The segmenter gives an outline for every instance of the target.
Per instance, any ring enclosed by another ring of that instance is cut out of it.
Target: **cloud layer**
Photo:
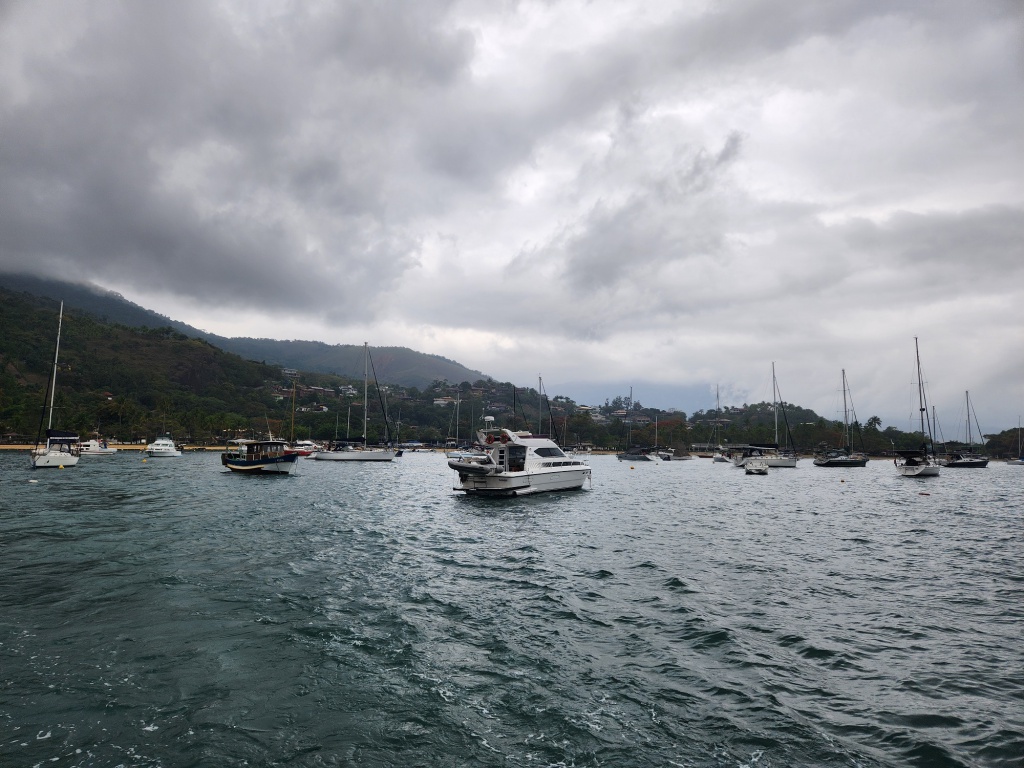
[[[862,413],[907,427],[915,335],[919,336],[933,401],[951,415],[969,388],[986,430],[1011,427],[1024,407],[1024,325],[1018,316],[1024,287],[1024,13],[1016,2],[838,2],[798,8],[781,2],[638,3],[578,2],[256,3],[12,3],[0,9],[0,267],[99,283],[158,311],[222,334],[409,345],[524,384],[542,372],[549,390],[578,381],[613,389],[635,381],[640,402],[693,409],[711,405],[716,381],[734,402],[763,400],[774,359],[786,399],[833,417],[840,369],[846,367]]]

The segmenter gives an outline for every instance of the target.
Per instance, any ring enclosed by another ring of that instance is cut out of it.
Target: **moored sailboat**
[[[766,453],[765,459],[769,467],[782,468],[795,468],[799,459],[793,440],[786,413],[785,408],[777,382],[774,361],[772,367],[773,393],[773,405],[775,425],[775,443],[779,445],[779,436],[778,413],[782,411],[786,433],[786,441],[785,446],[779,447],[775,451]]]
[[[77,466],[80,454],[80,443],[77,433],[52,429],[60,340],[63,312],[63,302],[60,303],[57,337],[55,347],[53,368],[48,383],[49,402],[45,444],[40,444],[42,429],[42,417],[35,447],[30,454],[31,468],[61,468]],[[46,409],[46,394],[44,394],[44,409]]]
[[[965,391],[966,403],[966,450],[952,450],[943,458],[939,460],[942,465],[951,468],[983,468],[987,467],[989,460],[988,456],[977,453],[974,449],[972,425],[971,418],[973,413],[975,422],[977,425],[977,418],[973,411],[969,395],[969,391]],[[978,425],[978,434],[982,437],[980,427]]]
[[[1021,424],[1020,417],[1018,417],[1018,441],[1017,458],[1012,458],[1007,460],[1006,463],[1012,465],[1024,465],[1024,450],[1022,450],[1021,433]]]
[[[371,448],[366,445],[368,417],[368,392],[369,358],[368,343],[364,342],[364,392],[363,405],[364,413],[362,437],[356,441],[350,441],[332,446],[332,450],[324,450],[314,453],[312,459],[322,461],[334,461],[389,462],[401,455],[401,451],[394,450],[389,447]],[[387,431],[387,417],[385,413],[385,426]]]
[[[852,409],[852,395],[848,400],[849,388],[844,368],[842,372],[843,404],[844,417],[842,438],[843,444],[841,448],[832,448],[823,443],[816,452],[813,465],[823,467],[865,467],[869,458],[863,451],[857,452],[853,451],[851,430],[849,414]],[[854,419],[856,415],[854,410]]]
[[[930,477],[939,475],[940,467],[935,458],[931,420],[927,414],[927,406],[920,362],[918,339],[915,335],[915,350],[919,409],[920,429],[924,442],[919,450],[903,450],[897,451],[898,457],[893,460],[900,475],[908,477]]]

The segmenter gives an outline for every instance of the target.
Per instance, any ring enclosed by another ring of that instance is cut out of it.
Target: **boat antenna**
[[[43,422],[47,415],[46,406],[46,400],[49,399],[49,420],[47,424],[48,431],[52,426],[53,405],[55,392],[55,384],[58,360],[59,347],[62,324],[63,306],[63,301],[60,302],[57,339],[55,343],[54,360],[52,372],[48,380],[46,392],[44,394],[44,401],[40,419],[40,424],[37,433],[36,449],[38,449],[40,442],[40,437],[43,427]]]

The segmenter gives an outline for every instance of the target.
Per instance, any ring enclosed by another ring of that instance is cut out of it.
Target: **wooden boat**
[[[221,456],[222,465],[231,471],[254,474],[262,473],[289,474],[293,472],[300,454],[287,452],[287,443],[282,440],[230,440],[228,449]]]

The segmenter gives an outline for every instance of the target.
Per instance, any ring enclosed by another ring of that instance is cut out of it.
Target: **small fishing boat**
[[[31,468],[62,468],[76,466],[79,460],[80,450],[79,436],[73,432],[52,429],[59,350],[63,311],[63,301],[60,306],[53,367],[48,383],[47,392],[44,396],[44,409],[46,405],[46,399],[49,394],[48,422],[45,432],[46,439],[44,445],[40,445],[40,438],[37,434],[36,445],[30,456]],[[42,423],[40,423],[40,433],[42,430]]]
[[[175,443],[169,434],[156,438],[152,443],[146,446],[144,452],[148,457],[157,458],[175,458],[181,456],[181,451]]]
[[[231,471],[254,474],[261,473],[288,474],[293,473],[300,454],[287,452],[287,443],[282,440],[250,440],[240,439],[230,441],[227,449],[221,456],[222,465]]]
[[[494,418],[489,416],[484,419],[486,427],[478,432],[479,442],[485,446],[483,458],[448,460],[448,466],[458,473],[458,484],[453,489],[470,495],[510,497],[544,492],[579,489],[591,476],[591,469],[587,461],[566,455],[554,441],[548,438],[534,436],[530,433],[493,427]]]
[[[768,460],[762,457],[751,457],[745,462],[743,466],[746,475],[767,475],[769,467]]]

